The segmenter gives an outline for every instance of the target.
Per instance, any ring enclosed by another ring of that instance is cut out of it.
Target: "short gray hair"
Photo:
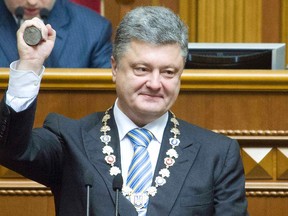
[[[158,6],[144,6],[132,10],[126,14],[120,23],[117,29],[114,42],[113,51],[113,56],[117,63],[120,58],[121,58],[127,47],[132,40],[138,40],[146,42],[157,45],[178,44],[180,45],[182,55],[185,61],[187,56],[188,50],[188,31],[187,27],[180,18],[180,17],[173,12],[169,9],[164,7]]]

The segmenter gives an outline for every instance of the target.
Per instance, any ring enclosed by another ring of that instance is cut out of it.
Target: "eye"
[[[163,70],[162,73],[163,76],[167,78],[173,78],[175,76],[176,72],[175,70]]]
[[[148,72],[150,70],[146,67],[142,66],[138,66],[134,68],[134,71],[136,75],[141,75]]]

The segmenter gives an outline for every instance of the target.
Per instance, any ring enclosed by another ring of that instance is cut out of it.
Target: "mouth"
[[[151,99],[156,99],[161,98],[162,100],[163,96],[164,95],[157,94],[145,93],[140,94],[146,98]]]
[[[25,8],[24,12],[25,10],[25,15],[29,17],[34,17],[38,15],[39,13],[39,9],[35,8]]]

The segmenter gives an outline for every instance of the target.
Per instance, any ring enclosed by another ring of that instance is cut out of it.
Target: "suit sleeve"
[[[240,154],[239,144],[233,139],[230,144],[226,154],[225,159],[222,170],[219,176],[216,180],[215,189],[214,188],[215,197],[214,202],[215,200],[215,215],[236,216],[243,216],[248,215],[247,210],[247,203],[245,193],[245,179],[244,170]]]
[[[47,186],[50,186],[54,182],[58,181],[59,172],[59,168],[61,165],[62,160],[61,155],[61,147],[57,136],[45,128],[41,128],[33,129],[35,112],[36,109],[37,99],[25,110],[21,112],[16,112],[10,107],[5,104],[5,99],[3,99],[0,104],[0,160],[0,164],[24,176]]]
[[[4,97],[0,104],[0,129],[1,127],[0,136],[0,150],[6,152],[6,154],[13,158],[14,156],[19,155],[25,151],[26,145],[19,145],[19,143],[28,143],[33,126],[36,107],[36,99],[26,110],[19,112],[15,111],[5,103],[7,97]]]

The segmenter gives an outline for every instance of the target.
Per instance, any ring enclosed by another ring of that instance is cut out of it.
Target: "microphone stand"
[[[84,178],[86,190],[87,190],[86,195],[86,216],[89,216],[90,212],[90,188],[92,188],[93,182],[93,178],[92,174],[87,171],[84,174]]]
[[[90,206],[90,188],[91,186],[90,185],[86,185],[87,190],[87,194],[86,201],[87,199],[86,206],[86,216],[89,216],[90,212],[89,214]]]
[[[116,192],[116,196],[115,201],[116,203],[115,208],[115,216],[119,216],[119,189],[117,189]]]
[[[113,180],[113,190],[116,192],[115,197],[115,216],[119,216],[119,193],[122,189],[123,184],[123,180],[122,175],[119,174],[115,176]]]

